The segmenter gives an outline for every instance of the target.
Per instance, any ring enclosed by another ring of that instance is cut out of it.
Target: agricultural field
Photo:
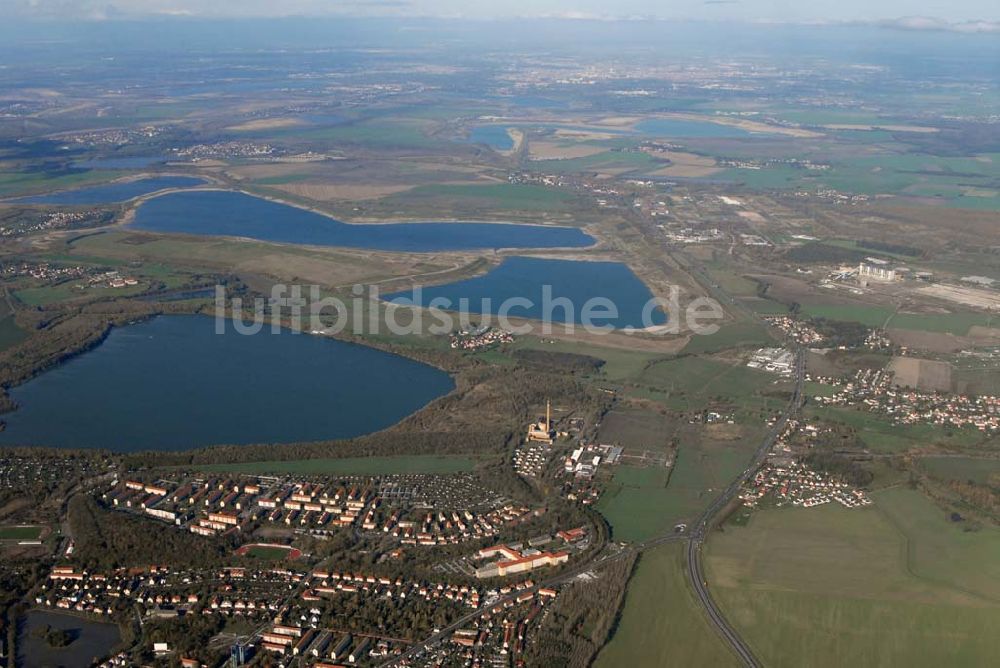
[[[662,467],[642,467],[619,465],[607,490],[598,503],[597,509],[608,521],[612,528],[612,536],[615,540],[633,542],[645,540],[670,529],[674,525],[671,521],[675,515],[669,511],[671,496],[668,485],[671,475],[670,469]]]
[[[318,459],[256,462],[206,465],[198,468],[207,472],[236,473],[255,475],[307,474],[377,475],[410,474],[443,474],[470,471],[475,468],[476,462],[471,457],[459,456],[413,455],[414,456],[382,457],[324,458]]]
[[[459,209],[476,206],[486,209],[495,209],[517,211],[558,211],[566,209],[575,200],[572,195],[560,190],[538,185],[498,183],[480,185],[446,184],[419,186],[406,192],[384,198],[384,205],[389,206],[396,204],[414,206],[419,206],[423,203],[447,202],[447,206]]]
[[[685,356],[654,363],[647,367],[639,377],[637,382],[648,390],[651,396],[674,410],[699,410],[714,402],[734,405],[744,410],[765,410],[770,406],[780,405],[781,401],[772,396],[787,389],[787,383],[774,374],[748,368],[740,362],[697,356]]]
[[[1000,199],[994,186],[997,173],[995,154],[958,158],[944,157],[915,153],[907,153],[900,155],[885,154],[868,157],[863,156],[832,160],[829,169],[819,172],[783,165],[757,169],[728,169],[712,177],[738,183],[753,189],[831,189],[854,194],[931,198],[946,206],[990,210],[996,210]],[[850,141],[871,141],[880,138],[873,131],[866,131],[862,138],[847,130],[838,137]]]
[[[617,406],[603,417],[597,437],[600,442],[619,445],[627,449],[652,450],[662,450],[675,429],[672,420],[659,411],[643,407]]]
[[[94,170],[90,171],[81,171],[59,172],[40,170],[28,172],[12,172],[0,171],[0,197],[4,197],[70,189],[89,185],[93,185],[113,179],[121,175],[111,172]]]
[[[756,430],[735,428],[730,425],[708,425],[677,430],[679,444],[672,468],[619,465],[606,491],[597,504],[597,509],[610,523],[614,540],[629,541],[642,541],[672,530],[677,523],[690,521],[708,505],[721,488],[737,475],[751,457],[755,441],[759,436]]]
[[[620,666],[737,666],[737,662],[721,642],[695,601],[686,579],[684,546],[680,544],[667,544],[646,552],[642,556],[629,583],[620,620],[609,643],[599,654],[595,663],[596,668],[612,668]]]
[[[943,480],[972,481],[979,484],[994,484],[1000,471],[1000,459],[951,456],[926,456],[917,460],[920,469],[932,477]]]
[[[896,487],[873,493],[874,506],[857,511],[831,505],[811,509],[789,508],[755,512],[747,527],[730,526],[711,537],[707,547],[707,572],[710,585],[727,615],[767,666],[907,665],[912,666],[984,665],[1000,652],[1000,639],[989,630],[1000,622],[1000,530],[990,526],[971,532],[915,490]]]
[[[689,354],[695,354],[720,351],[738,347],[764,347],[774,345],[774,339],[763,325],[753,322],[742,321],[722,325],[715,334],[707,335],[692,335],[683,352]]]

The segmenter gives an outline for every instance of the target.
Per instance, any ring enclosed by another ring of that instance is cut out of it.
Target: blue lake
[[[726,138],[755,136],[755,134],[741,128],[712,122],[677,119],[654,118],[642,121],[635,126],[637,131],[641,134],[660,137],[703,138]]]
[[[46,610],[31,610],[18,620],[17,653],[16,666],[59,666],[63,668],[88,668],[107,656],[122,639],[117,624],[90,620],[70,614]],[[35,637],[32,632],[47,627],[68,632],[71,642],[67,647],[51,647],[44,638]]]
[[[204,184],[204,180],[196,177],[176,176],[161,176],[95,186],[19,198],[11,201],[19,203],[36,204],[71,205],[103,204],[121,202],[164,189],[187,187]]]
[[[610,300],[618,311],[613,318],[593,318],[593,325],[610,324],[616,328],[643,327],[642,313],[645,306],[653,296],[648,288],[624,263],[543,259],[526,257],[510,257],[485,275],[448,284],[423,288],[419,296],[413,291],[386,294],[383,299],[403,303],[408,300],[427,306],[434,300],[448,300],[447,304],[439,301],[434,304],[445,310],[467,310],[472,313],[497,314],[501,303],[506,299],[527,298],[533,305],[513,306],[508,312],[509,316],[519,318],[546,319],[559,323],[580,323],[584,304],[590,299],[600,297]],[[571,313],[560,307],[549,309],[547,319],[543,291],[545,285],[551,286],[551,303],[560,298],[567,298],[574,305]],[[654,310],[649,325],[666,324],[666,317],[660,310]],[[469,301],[467,307],[460,303],[461,298]]]
[[[467,141],[471,143],[485,144],[496,150],[511,150],[514,146],[514,142],[507,131],[506,126],[493,125],[475,126],[471,131]]]
[[[255,335],[240,335],[228,321],[225,334],[215,334],[215,319],[202,316],[161,316],[112,331],[102,344],[10,390],[20,409],[2,416],[8,425],[0,435],[0,445],[38,445],[58,447],[102,447],[120,451],[169,450],[217,444],[282,443],[354,437],[387,428],[455,387],[449,374],[428,365],[367,347],[286,330],[272,335],[269,325]]]
[[[243,237],[276,242],[418,252],[477,249],[519,248],[585,247],[594,244],[594,239],[577,228],[550,226],[492,223],[437,223],[347,224],[311,211],[236,192],[224,191],[193,191],[167,194],[142,203],[137,209],[134,224],[137,229],[158,232]]]

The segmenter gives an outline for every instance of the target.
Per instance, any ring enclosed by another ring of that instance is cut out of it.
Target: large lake
[[[494,125],[486,125],[482,126],[476,126],[471,129],[467,142],[473,143],[484,144],[496,150],[511,150],[514,146],[514,141],[508,132],[506,126]]]
[[[389,294],[383,298],[390,301],[412,300],[427,307],[435,299],[447,299],[448,305],[441,302],[435,304],[446,310],[460,310],[460,299],[467,299],[469,312],[497,314],[502,301],[515,298],[527,298],[533,305],[515,306],[508,311],[508,316],[517,318],[546,319],[561,323],[580,323],[584,304],[592,298],[599,297],[609,299],[617,308],[617,317],[594,319],[593,324],[600,325],[609,324],[619,329],[644,326],[642,315],[644,307],[653,297],[649,289],[625,264],[613,262],[577,261],[521,257],[508,257],[499,266],[484,275],[444,285],[423,288],[418,296],[413,290]],[[649,325],[664,325],[667,319],[660,310],[654,310]],[[546,285],[551,286],[551,307],[547,317],[543,290]],[[572,313],[556,305],[559,298],[568,298],[573,305]]]
[[[347,224],[308,210],[232,191],[193,191],[166,194],[143,203],[137,208],[134,225],[139,229],[157,232],[242,237],[275,242],[417,252],[475,249],[581,247],[593,245],[594,239],[577,228],[552,226],[492,223],[435,223]]]
[[[8,426],[0,435],[0,445],[28,444],[61,447],[104,447],[121,451],[182,449],[213,444],[278,443],[353,437],[388,427],[455,387],[449,375],[428,365],[363,346],[285,330],[271,335],[269,326],[256,335],[239,335],[228,321],[225,334],[215,334],[215,319],[202,316],[164,316],[113,330],[102,344],[10,391],[21,408],[2,416]]]
[[[27,668],[38,666],[59,666],[65,668],[86,668],[105,658],[122,639],[117,624],[89,620],[69,614],[44,610],[31,610],[18,623],[17,655],[15,665]],[[47,627],[68,631],[73,641],[67,647],[53,647],[43,638],[33,636],[31,631]]]
[[[121,202],[165,189],[188,187],[204,184],[204,180],[197,177],[175,176],[161,176],[107,184],[14,199],[13,202],[31,204],[74,205],[91,205]]]

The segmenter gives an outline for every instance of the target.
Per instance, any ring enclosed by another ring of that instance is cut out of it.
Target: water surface
[[[103,447],[123,451],[180,449],[214,444],[279,443],[353,437],[386,428],[454,388],[447,373],[410,359],[324,337],[266,329],[257,335],[239,335],[228,321],[225,334],[215,334],[215,320],[206,316],[165,316],[113,330],[102,344],[10,391],[20,409],[2,416],[8,426],[0,435],[0,444],[66,447]]]
[[[160,176],[107,184],[14,199],[13,202],[31,204],[75,205],[100,204],[122,202],[163,189],[189,187],[206,183],[203,179],[197,177],[177,176]]]
[[[409,300],[425,306],[430,305],[432,300],[447,300],[447,304],[439,301],[434,304],[445,310],[467,310],[472,313],[497,314],[504,300],[527,299],[532,305],[512,304],[507,315],[517,318],[543,319],[559,323],[582,323],[583,305],[593,298],[606,298],[618,309],[616,317],[592,319],[594,325],[609,324],[616,328],[643,327],[642,311],[653,296],[645,284],[623,263],[544,259],[525,257],[509,257],[493,270],[484,275],[444,285],[423,288],[419,293],[408,291],[385,295],[385,299],[402,303]],[[666,319],[660,310],[651,311],[650,325],[665,325]],[[551,308],[545,308],[545,286],[549,286]],[[560,298],[568,299],[573,306],[570,311],[562,307]],[[462,306],[461,299],[467,300],[467,306]]]
[[[419,252],[478,249],[519,248],[585,247],[594,244],[594,239],[577,228],[554,226],[494,223],[435,223],[347,224],[312,211],[237,192],[206,190],[170,193],[144,202],[137,208],[134,225],[140,229],[157,232],[242,237],[275,242]]]
[[[503,151],[512,149],[514,146],[514,141],[508,132],[506,127],[497,125],[475,126],[470,132],[468,139],[470,143],[484,144],[489,146],[494,149]]]
[[[63,668],[88,668],[97,660],[104,659],[120,641],[121,637],[117,624],[93,621],[69,614],[45,610],[31,610],[18,622],[18,629],[16,665],[25,667],[42,666],[59,666]],[[68,646],[59,648],[50,646],[44,638],[32,637],[32,630],[46,627],[68,631],[73,639]]]

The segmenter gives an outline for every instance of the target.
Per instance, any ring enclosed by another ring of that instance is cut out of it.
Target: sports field
[[[711,537],[706,551],[709,584],[730,620],[744,635],[765,665],[786,666],[904,665],[908,666],[989,665],[1000,653],[1000,637],[994,632],[1000,622],[1000,529],[989,527],[967,532],[963,522],[950,522],[948,514],[916,491],[901,486],[874,493],[872,508],[848,510],[834,504],[811,509],[789,508],[758,511],[746,527],[731,526]]]
[[[237,550],[237,555],[268,561],[274,561],[288,559],[296,559],[302,556],[301,550],[292,547],[274,544],[267,544],[261,543],[244,545]]]
[[[38,540],[41,536],[43,529],[41,526],[8,526],[6,527],[0,527],[0,540]]]
[[[474,470],[475,462],[471,457],[461,456],[413,455],[414,456],[378,457],[331,458],[279,461],[268,461],[205,465],[200,469],[209,472],[224,472],[264,475],[289,474],[404,474],[408,473],[439,474],[453,473]]]
[[[697,606],[686,582],[683,544],[667,544],[643,554],[630,581],[619,623],[609,643],[598,656],[595,665],[599,668],[611,668],[621,666],[651,667],[668,666],[734,666],[738,663],[720,641]]]

